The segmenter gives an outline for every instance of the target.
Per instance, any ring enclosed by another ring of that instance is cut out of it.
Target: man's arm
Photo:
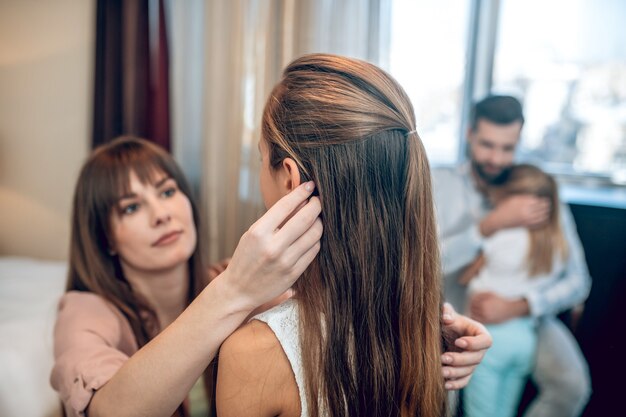
[[[473,223],[466,228],[458,231],[452,234],[446,235],[441,234],[440,240],[441,250],[441,256],[444,276],[445,275],[455,272],[473,262],[482,249],[482,237],[479,231],[478,225]]]
[[[458,173],[443,169],[435,169],[433,173],[434,195],[439,239],[441,247],[441,259],[444,276],[455,272],[472,262],[481,250],[482,244],[482,239],[477,222],[470,213],[469,203],[466,199],[467,192],[463,189],[466,185]]]
[[[531,227],[539,225],[547,221],[550,211],[551,204],[548,199],[531,195],[526,195],[523,194],[510,196],[500,203],[479,223],[479,230],[482,236],[488,237],[500,230],[515,227]]]
[[[560,208],[561,224],[568,246],[568,257],[564,271],[558,280],[538,289],[534,289],[525,294],[529,305],[530,314],[536,317],[547,315],[557,314],[585,301],[589,294],[591,286],[591,280],[585,259],[583,250],[570,209],[567,205],[561,204]]]

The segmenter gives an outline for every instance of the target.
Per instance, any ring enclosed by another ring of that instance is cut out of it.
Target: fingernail
[[[452,357],[448,355],[444,355],[442,358],[442,361],[447,364],[452,363]]]
[[[449,314],[444,314],[443,317],[444,320],[447,321],[452,321],[452,316]]]
[[[456,346],[463,348],[467,347],[468,346],[468,342],[466,340],[462,339],[457,339],[455,342]]]
[[[305,190],[310,192],[311,191],[313,190],[315,186],[313,181],[310,181],[305,184]]]
[[[445,388],[449,390],[453,388],[451,383],[445,383]]]
[[[450,371],[448,369],[444,369],[443,372],[444,377],[446,377],[446,378],[450,376]]]

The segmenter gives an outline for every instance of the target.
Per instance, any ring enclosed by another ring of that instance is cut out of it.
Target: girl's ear
[[[298,165],[292,158],[286,158],[282,161],[281,168],[281,185],[286,193],[288,193],[297,187],[301,184],[301,178]]]

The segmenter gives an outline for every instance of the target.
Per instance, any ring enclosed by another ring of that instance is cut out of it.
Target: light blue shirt
[[[434,193],[440,243],[441,247],[445,294],[447,300],[459,311],[465,311],[466,288],[457,283],[458,278],[464,267],[471,263],[482,249],[483,238],[479,230],[479,223],[487,215],[491,208],[486,198],[476,188],[470,170],[470,165],[467,163],[453,168],[438,168],[433,170]],[[569,255],[564,267],[557,277],[540,287],[530,287],[524,296],[529,304],[531,315],[535,317],[558,314],[586,300],[589,294],[591,282],[583,251],[569,207],[561,203],[560,208],[561,225],[568,244]]]

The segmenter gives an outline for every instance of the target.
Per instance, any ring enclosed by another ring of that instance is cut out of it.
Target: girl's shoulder
[[[228,416],[251,415],[300,415],[299,393],[290,362],[279,339],[270,324],[285,317],[294,306],[282,304],[256,316],[228,337],[220,349],[218,364],[218,380],[216,396],[218,415]]]
[[[238,355],[247,355],[253,358],[258,355],[263,356],[263,360],[267,359],[268,353],[275,354],[280,353],[284,354],[285,350],[290,351],[291,345],[298,345],[298,310],[296,301],[291,299],[253,317],[230,336],[225,341],[220,352],[232,352]]]

